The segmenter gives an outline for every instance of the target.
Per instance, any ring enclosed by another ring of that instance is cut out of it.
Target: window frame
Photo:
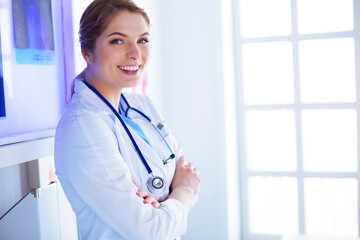
[[[290,0],[291,8],[291,24],[292,28],[291,35],[285,36],[258,37],[256,38],[242,38],[241,34],[240,13],[240,0],[233,0],[233,16],[235,63],[236,96],[238,133],[238,149],[239,167],[240,197],[241,239],[250,240],[277,240],[281,239],[282,235],[269,235],[251,234],[249,230],[248,207],[248,177],[257,176],[292,177],[297,178],[298,192],[298,224],[299,234],[305,234],[304,179],[309,177],[330,178],[353,178],[357,180],[357,190],[358,202],[360,199],[360,94],[360,1],[353,0],[353,5],[354,27],[353,31],[309,34],[299,34],[297,26],[297,0]],[[301,103],[300,96],[299,57],[299,42],[305,40],[339,38],[345,38],[343,37],[353,38],[355,49],[355,72],[356,100],[352,103]],[[302,111],[311,109],[355,109],[357,113],[357,130],[358,168],[356,172],[304,172],[303,166],[302,125]],[[293,62],[294,103],[290,104],[254,105],[246,105],[244,98],[244,91],[242,71],[243,70],[242,55],[242,46],[247,43],[273,42],[277,41],[287,41],[292,44]],[[296,138],[297,160],[297,168],[295,172],[283,171],[255,171],[247,170],[245,128],[245,113],[250,110],[277,110],[279,109],[293,110],[295,114]],[[358,234],[360,237],[360,206],[358,206],[357,219],[358,217]]]

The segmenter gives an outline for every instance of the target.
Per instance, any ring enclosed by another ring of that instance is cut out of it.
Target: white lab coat
[[[81,81],[78,78],[75,82],[75,92],[57,127],[55,139],[55,161],[56,173],[67,197],[76,215],[81,239],[107,239],[172,240],[185,233],[187,226],[187,219],[188,209],[179,201],[172,199],[166,199],[169,193],[169,187],[175,171],[175,161],[164,166],[161,161],[169,156],[170,152],[165,143],[153,127],[143,118],[129,114],[129,118],[139,124],[150,142],[150,146],[129,127],[131,133],[155,175],[159,176],[166,180],[167,188],[163,193],[153,195],[157,200],[162,201],[159,209],[143,203],[143,199],[136,195],[137,189],[133,182],[138,183],[141,189],[147,189],[146,183],[149,175],[133,147],[129,138],[121,124],[115,115],[105,103]],[[165,125],[161,130],[176,156],[176,161],[182,154],[181,149],[163,119],[154,107],[149,98],[141,95],[126,93],[125,96],[131,106],[137,108],[151,118],[155,125],[162,121]],[[192,205],[196,202],[197,197],[194,197]]]

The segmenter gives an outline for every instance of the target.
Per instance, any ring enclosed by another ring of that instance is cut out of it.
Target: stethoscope
[[[136,151],[150,176],[147,182],[147,186],[148,190],[152,193],[160,194],[164,191],[166,187],[166,183],[164,179],[159,176],[154,176],[153,172],[144,157],[141,151],[133,137],[124,121],[121,117],[118,111],[116,111],[112,105],[92,86],[84,78],[83,83],[99,97],[113,112],[117,117],[120,122],[124,128],[132,143]],[[127,109],[125,111],[125,117],[127,117],[130,110],[134,111],[143,117],[155,128],[166,144],[171,153],[169,157],[161,162],[165,165],[175,159],[175,155],[171,149],[165,138],[158,128],[154,125],[149,117],[138,109],[131,107],[125,97],[121,93],[121,97],[127,105]]]

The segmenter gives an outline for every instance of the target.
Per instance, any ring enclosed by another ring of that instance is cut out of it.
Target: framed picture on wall
[[[40,64],[44,65],[51,64],[55,64],[54,38],[51,7],[51,0],[12,0],[13,19],[15,48],[16,52],[16,60],[18,64]]]
[[[29,141],[41,142],[45,139],[53,138],[56,126],[65,106],[64,61],[64,54],[62,29],[63,29],[62,1],[42,0],[0,0],[0,26],[2,51],[0,52],[2,67],[0,63],[0,146],[21,143]]]

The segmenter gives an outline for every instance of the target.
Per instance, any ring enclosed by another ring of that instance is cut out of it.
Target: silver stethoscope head
[[[158,176],[154,176],[151,172],[151,176],[148,180],[147,183],[147,187],[150,192],[156,194],[160,194],[165,191],[166,185],[164,179]]]

